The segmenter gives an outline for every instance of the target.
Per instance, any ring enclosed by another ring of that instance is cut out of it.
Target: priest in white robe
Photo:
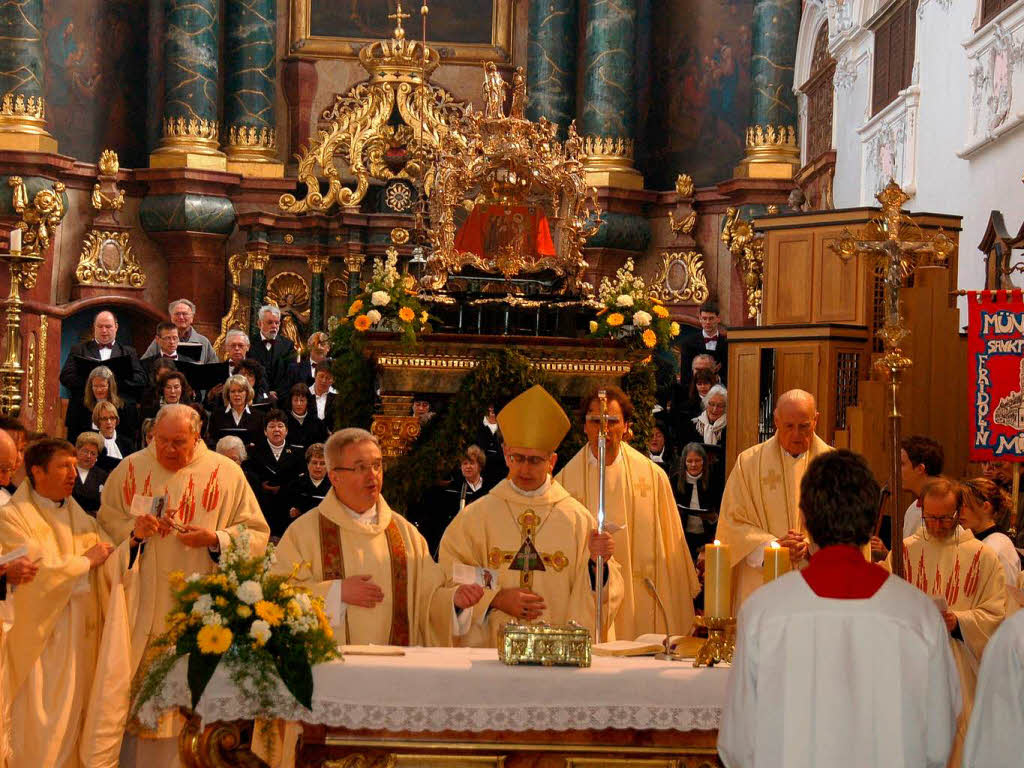
[[[879,489],[865,461],[850,451],[826,453],[811,463],[802,480],[801,506],[813,553],[805,570],[785,574],[749,596],[738,616],[737,641],[718,741],[718,751],[725,768],[941,768],[947,764],[960,705],[959,682],[944,623],[929,597],[865,558],[862,549],[872,536]]]
[[[904,563],[906,580],[934,599],[939,606],[948,631],[949,639],[960,677],[962,705],[949,766],[960,766],[963,745],[974,699],[978,666],[988,641],[1004,618],[1006,593],[1004,571],[995,553],[958,524],[964,501],[962,488],[951,480],[941,477],[927,484],[921,492],[923,525],[909,538],[904,540]]]
[[[988,643],[980,666],[974,703],[964,747],[963,768],[1004,768],[1020,764],[1024,753],[1024,611],[1019,611],[1005,620]]]
[[[805,564],[809,551],[800,505],[800,483],[808,464],[820,455],[833,449],[815,434],[818,417],[814,396],[802,390],[789,390],[778,399],[774,414],[776,432],[773,437],[744,451],[739,455],[725,486],[715,538],[728,546],[733,566],[733,616],[737,613],[744,600],[763,583],[764,550],[774,542],[789,549],[792,564],[799,568]]]
[[[105,627],[111,637],[110,652],[101,657],[100,673],[112,680],[144,674],[150,642],[165,631],[165,619],[174,604],[168,578],[172,572],[208,574],[216,570],[218,553],[245,527],[254,555],[264,551],[270,532],[247,480],[237,463],[208,449],[201,439],[199,415],[185,404],[166,405],[158,412],[153,429],[153,439],[149,446],[125,458],[110,474],[104,486],[98,520],[115,542],[136,541],[133,531],[139,510],[132,511],[137,495],[145,499],[141,506],[147,507],[149,498],[165,497],[167,513],[159,519],[159,531],[146,537],[135,562],[123,579],[124,610],[111,609],[112,615],[120,616],[123,627]],[[95,752],[98,765],[116,765],[119,738],[118,723],[125,723],[129,704],[125,697],[110,695],[96,702],[98,727],[88,749]],[[160,764],[164,754],[176,759],[176,737],[181,724],[180,718],[166,716],[156,732],[139,739],[137,766]],[[129,743],[125,751],[135,751]]]
[[[293,575],[295,582],[306,585],[325,600],[325,609],[340,643],[408,646],[453,645],[453,638],[466,632],[473,614],[469,609],[483,596],[482,586],[449,584],[444,572],[430,555],[428,545],[416,528],[388,506],[382,495],[383,461],[377,438],[363,429],[349,428],[334,433],[325,444],[325,456],[332,489],[321,504],[289,525],[277,548],[275,572]]]
[[[689,635],[694,623],[693,599],[700,591],[700,585],[684,535],[670,481],[662,468],[623,440],[633,413],[633,406],[627,395],[616,386],[600,388],[606,393],[607,417],[605,496],[606,525],[615,542],[616,559],[622,569],[624,595],[615,620],[615,636],[620,639],[633,639],[642,634],[653,633]],[[584,400],[582,411],[588,443],[567,464],[555,479],[597,519],[599,488],[598,440],[601,426],[601,406],[597,389]],[[664,605],[668,623],[663,616],[651,584]]]
[[[596,626],[596,558],[604,556],[603,621],[607,639],[614,639],[614,621],[623,596],[621,568],[614,556],[615,543],[611,533],[598,534],[591,514],[550,476],[557,459],[555,450],[569,429],[569,421],[561,407],[542,387],[536,386],[514,398],[498,415],[498,425],[505,439],[503,454],[510,474],[482,498],[465,507],[450,524],[440,543],[440,563],[451,576],[460,565],[477,569],[482,578],[492,578],[475,608],[472,628],[461,644],[480,647],[496,647],[500,627],[512,620],[522,622],[541,621],[560,626],[572,620],[588,628]]]
[[[14,620],[4,638],[4,689],[9,701],[11,767],[74,768],[88,764],[78,751],[94,676],[103,612],[113,575],[127,566],[132,553],[128,541],[115,548],[95,520],[80,508],[71,496],[77,475],[75,448],[64,440],[45,438],[30,445],[25,455],[27,477],[7,505],[0,510],[0,548],[8,551],[24,546],[38,569],[33,579],[14,588],[13,602]]]

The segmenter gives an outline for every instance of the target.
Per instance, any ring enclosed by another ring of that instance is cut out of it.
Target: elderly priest
[[[595,625],[596,602],[594,561],[599,555],[605,557],[605,588],[600,598],[606,602],[605,619],[611,628],[623,597],[621,567],[613,558],[615,547],[611,533],[598,534],[590,513],[550,476],[557,459],[555,451],[570,427],[568,418],[557,402],[540,386],[535,386],[513,399],[496,417],[504,439],[504,457],[509,470],[508,478],[460,512],[446,530],[440,545],[440,562],[450,576],[469,565],[485,583],[496,575],[497,585],[485,587],[484,596],[475,608],[473,626],[465,644],[484,647],[495,647],[500,627],[512,619],[522,622],[542,620],[558,625],[573,620],[589,628]]]
[[[320,505],[291,523],[278,545],[275,571],[293,575],[297,582],[306,584],[325,599],[325,608],[340,642],[357,644],[424,645],[452,645],[453,638],[468,631],[472,607],[484,593],[477,585],[449,585],[441,568],[431,558],[426,541],[413,525],[391,509],[381,495],[383,473],[382,456],[376,437],[363,429],[349,428],[333,433],[324,447],[332,490]]]
[[[806,560],[808,548],[800,505],[801,479],[812,459],[833,449],[815,434],[818,416],[814,396],[802,390],[791,390],[779,396],[774,413],[776,433],[773,437],[742,452],[737,459],[725,486],[715,538],[729,547],[733,568],[734,616],[748,595],[763,583],[762,569],[765,549],[775,542],[789,549],[792,563],[799,566]]]
[[[861,549],[871,539],[879,489],[864,459],[852,453],[839,450],[811,461],[802,480],[800,506],[811,541],[812,556],[806,569],[782,576],[751,595],[739,613],[736,648],[718,740],[718,751],[726,768],[941,768],[947,764],[960,707],[959,685],[945,625],[929,598],[909,584],[866,560]]]
[[[623,572],[624,597],[615,620],[615,636],[621,639],[631,639],[645,633],[689,634],[694,622],[693,598],[700,592],[700,585],[685,538],[668,477],[662,469],[623,440],[633,414],[633,404],[619,387],[606,387],[607,421],[605,497],[607,521],[613,524],[617,556]],[[556,480],[596,518],[599,493],[598,443],[601,421],[600,391],[595,390],[585,400],[582,408],[588,444],[569,461]],[[667,627],[648,583],[654,584],[669,616]]]

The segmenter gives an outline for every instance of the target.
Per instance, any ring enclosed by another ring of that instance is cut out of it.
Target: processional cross
[[[893,572],[900,577],[904,576],[902,536],[904,511],[898,502],[901,492],[900,451],[902,415],[898,406],[898,396],[903,374],[913,363],[900,348],[900,344],[909,333],[902,314],[901,293],[905,279],[914,269],[914,255],[923,252],[932,252],[936,263],[944,264],[955,248],[955,243],[940,229],[933,235],[926,237],[920,227],[902,212],[902,206],[910,198],[893,179],[876,197],[882,206],[881,213],[868,221],[858,238],[846,228],[842,232],[837,246],[831,248],[846,261],[860,254],[871,254],[884,270],[884,325],[878,335],[884,343],[885,354],[875,362],[875,367],[885,378],[889,388],[890,460],[888,484],[893,502],[890,546]]]

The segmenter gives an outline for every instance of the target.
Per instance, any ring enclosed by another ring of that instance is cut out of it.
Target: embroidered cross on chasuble
[[[488,556],[488,563],[491,568],[498,568],[506,564],[509,570],[516,570],[520,572],[520,587],[530,588],[533,584],[533,573],[546,571],[549,567],[556,572],[561,572],[569,563],[567,556],[560,550],[553,553],[543,553],[538,550],[534,542],[540,522],[538,515],[531,509],[527,509],[517,519],[523,539],[520,548],[514,551],[502,550],[496,547],[491,549]]]
[[[405,544],[394,518],[384,531],[390,555],[392,585],[392,617],[388,645],[410,646],[410,630],[408,596],[408,555]],[[318,512],[319,518],[323,578],[328,581],[345,579],[345,569],[340,526]]]

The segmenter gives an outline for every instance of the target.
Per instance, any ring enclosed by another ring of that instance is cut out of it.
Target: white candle
[[[20,253],[22,245],[22,231],[19,227],[10,231],[9,237],[10,241],[10,251],[13,253]]]
[[[765,551],[765,555],[763,569],[763,583],[767,583],[777,578],[790,570],[790,554],[788,548],[781,547],[777,541],[773,541]]]
[[[704,603],[705,615],[710,618],[729,618],[731,614],[731,564],[728,547],[715,540],[713,544],[705,545],[705,599]]]

